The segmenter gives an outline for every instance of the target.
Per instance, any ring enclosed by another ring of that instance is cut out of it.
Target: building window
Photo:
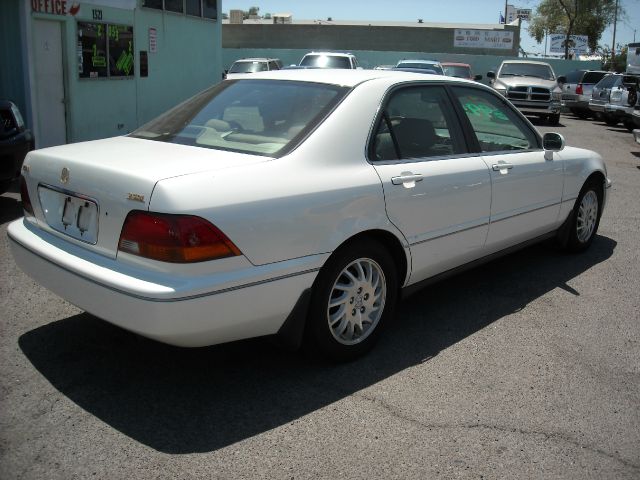
[[[134,65],[133,26],[116,25],[86,22],[78,22],[77,27],[78,69],[79,78],[122,78],[133,77],[135,73]]]
[[[217,0],[142,0],[142,7],[163,10],[176,13],[181,13],[193,16],[211,19],[217,19],[218,15]]]
[[[143,0],[142,5],[144,7],[158,9],[163,9],[163,0]]]
[[[186,0],[186,13],[187,15],[198,16],[202,16],[201,7],[201,0]]]
[[[165,0],[165,10],[178,13],[183,13],[184,9],[183,0]]]

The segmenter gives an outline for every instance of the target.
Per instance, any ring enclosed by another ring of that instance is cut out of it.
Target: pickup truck
[[[522,60],[507,60],[502,62],[497,72],[489,71],[487,75],[493,88],[512,102],[523,114],[535,116],[545,119],[552,125],[558,125],[562,106],[562,95],[561,84],[566,83],[566,78],[556,76],[551,66],[545,62]]]

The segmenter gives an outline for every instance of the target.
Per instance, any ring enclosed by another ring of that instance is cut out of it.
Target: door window
[[[440,86],[418,86],[404,88],[393,92],[380,119],[371,148],[370,158],[375,161],[439,157],[456,154],[463,152],[461,137],[457,129],[452,126],[456,124],[451,115],[452,109],[444,88]]]
[[[512,108],[503,102],[503,100],[492,93],[477,88],[459,87],[454,87],[453,91],[461,105],[472,127],[482,152],[488,152],[522,150],[527,150],[540,148],[538,138],[535,134]]]

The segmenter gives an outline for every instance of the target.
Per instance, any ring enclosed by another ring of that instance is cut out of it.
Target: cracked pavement
[[[542,131],[559,131],[569,144],[594,150],[605,156],[613,183],[610,200],[591,250],[581,255],[565,255],[549,245],[538,245],[427,288],[401,303],[395,320],[372,353],[356,362],[335,366],[283,351],[260,339],[194,350],[165,346],[118,329],[78,310],[34,283],[17,269],[8,250],[5,225],[22,212],[16,189],[0,197],[0,479],[264,478],[269,479],[345,478],[488,479],[500,478],[639,479],[640,473],[640,148],[625,129],[564,115],[558,127],[537,126]]]

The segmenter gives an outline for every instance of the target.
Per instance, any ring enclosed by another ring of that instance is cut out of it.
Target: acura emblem
[[[61,172],[60,179],[60,180],[63,184],[67,184],[69,180],[69,177],[70,173],[68,168],[64,167]]]

